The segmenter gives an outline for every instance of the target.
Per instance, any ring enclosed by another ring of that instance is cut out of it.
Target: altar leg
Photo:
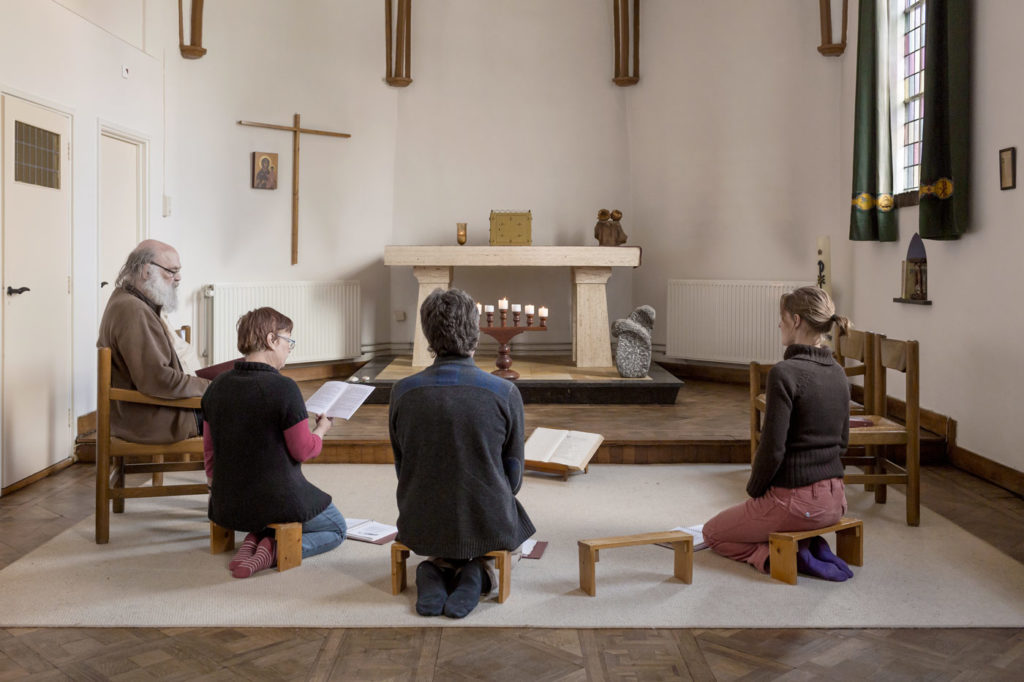
[[[573,343],[575,363],[577,367],[613,367],[610,346],[610,335],[608,318],[606,284],[612,273],[611,267],[574,267],[573,272],[574,285],[573,294]]]
[[[421,327],[419,311],[424,301],[435,289],[439,288],[447,290],[451,286],[453,267],[431,266],[413,266],[413,273],[419,284],[417,303],[413,314],[414,322],[414,338],[412,367],[422,367],[429,366],[433,361],[428,350],[428,344]]]

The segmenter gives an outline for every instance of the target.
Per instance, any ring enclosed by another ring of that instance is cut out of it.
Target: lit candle
[[[544,318],[548,317],[548,308],[543,306],[541,306],[538,311],[539,316]]]
[[[494,311],[494,306],[492,305],[485,305],[484,308],[484,312],[493,313]]]
[[[498,302],[498,310],[507,310],[509,305],[508,298],[501,298]]]
[[[521,312],[521,305],[519,304],[511,304],[511,311],[515,313],[516,312]]]
[[[476,307],[479,315],[480,314],[483,312],[482,304],[478,302],[476,303]]]
[[[535,311],[534,305],[530,304],[526,304],[528,305],[525,305],[525,313],[528,315],[532,315],[536,312]]]

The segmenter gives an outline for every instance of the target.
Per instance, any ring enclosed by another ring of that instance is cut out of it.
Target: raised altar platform
[[[569,357],[547,356],[516,356],[514,368],[521,376],[515,382],[521,393],[525,404],[566,404],[673,405],[683,382],[654,362],[647,378],[637,379],[622,378],[614,368],[582,368],[574,366]],[[369,397],[367,404],[388,404],[393,383],[422,370],[413,366],[411,356],[375,358],[358,369],[354,375],[362,383],[375,386],[376,390]],[[477,351],[476,364],[480,369],[490,372],[495,369],[493,353]]]

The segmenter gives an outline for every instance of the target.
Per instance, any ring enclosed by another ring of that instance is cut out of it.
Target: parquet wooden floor
[[[695,629],[579,630],[460,628],[338,629],[242,628],[80,628],[0,629],[0,680],[537,680],[726,680],[777,679],[882,680],[945,679],[1020,680],[1024,669],[1024,629],[912,629],[890,630],[789,629]],[[93,466],[77,465],[0,499],[0,567],[6,566],[93,512]],[[925,505],[1024,563],[1024,500],[950,466],[928,466],[922,470],[922,498]]]

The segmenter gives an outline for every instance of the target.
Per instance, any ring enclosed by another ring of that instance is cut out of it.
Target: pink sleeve
[[[208,480],[212,480],[213,466],[213,459],[214,455],[210,424],[204,420],[203,429],[204,463],[205,472]]]
[[[310,431],[307,420],[302,420],[284,431],[284,435],[287,448],[291,457],[300,463],[316,457],[322,450],[322,439]]]

